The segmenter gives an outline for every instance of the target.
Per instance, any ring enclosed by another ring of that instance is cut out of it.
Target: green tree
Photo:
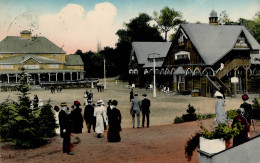
[[[164,40],[167,41],[167,33],[173,28],[177,25],[181,23],[185,22],[182,18],[182,13],[173,9],[171,9],[167,6],[160,10],[160,14],[158,14],[155,10],[154,13],[154,19],[157,23],[161,31],[165,33],[165,37]]]
[[[218,22],[222,24],[230,24],[231,22],[231,21],[228,14],[227,14],[226,10],[225,10],[221,12],[220,15]]]

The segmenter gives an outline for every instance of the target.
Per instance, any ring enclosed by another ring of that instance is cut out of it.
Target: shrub
[[[255,98],[253,101],[252,109],[252,113],[253,119],[260,119],[260,100]]]
[[[234,118],[237,114],[237,110],[228,110],[227,113],[227,118],[230,119],[234,119]]]

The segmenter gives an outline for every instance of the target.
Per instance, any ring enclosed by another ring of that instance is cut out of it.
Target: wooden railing
[[[242,66],[250,66],[251,64],[250,65],[250,60],[240,59],[235,59],[233,60],[223,68],[223,69],[219,71],[216,75],[217,78],[220,79],[225,76],[225,75],[236,67],[239,66],[239,67]]]

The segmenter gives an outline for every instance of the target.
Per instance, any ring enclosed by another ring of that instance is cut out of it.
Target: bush
[[[228,111],[227,112],[227,117],[228,119],[232,119],[232,121],[237,114],[237,110],[230,110]]]
[[[217,117],[215,116],[217,115],[213,114],[207,113],[209,114],[205,114],[197,115],[197,119],[200,120],[201,120]]]
[[[253,117],[251,118],[256,119],[260,119],[260,100],[255,98],[253,101],[252,110],[252,115]]]
[[[19,101],[18,103],[8,100],[1,104],[0,105],[0,136],[1,140],[12,141],[19,147],[25,148],[38,147],[47,142],[47,137],[51,137],[55,135],[55,128],[58,126],[55,122],[54,114],[51,110],[51,106],[49,103],[44,105],[42,109],[36,108],[32,110],[30,108],[31,101],[27,95],[29,90],[29,87],[27,81],[27,76],[23,69],[20,78],[20,82],[19,89],[21,93],[19,96]]]

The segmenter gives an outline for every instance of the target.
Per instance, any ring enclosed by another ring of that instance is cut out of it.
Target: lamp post
[[[106,72],[105,59],[104,60],[104,89],[106,89]]]
[[[152,55],[153,61],[153,83],[154,81],[153,88],[153,96],[155,99],[156,95],[156,75],[155,66],[156,58],[160,58],[159,57],[155,57],[155,55],[159,56],[161,54],[154,53],[150,53],[152,54],[148,54],[148,61],[151,57],[149,56]]]

